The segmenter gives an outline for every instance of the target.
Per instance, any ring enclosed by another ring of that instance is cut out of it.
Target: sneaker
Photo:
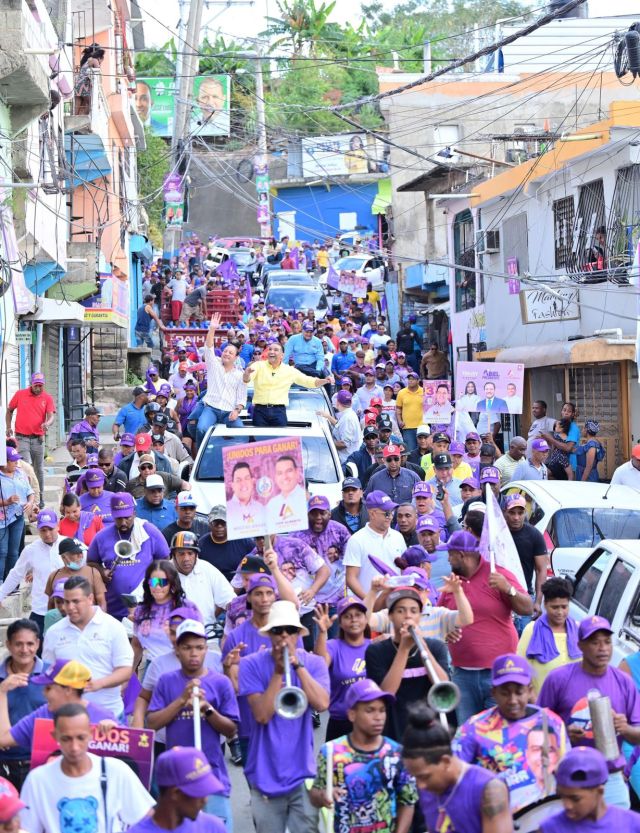
[[[314,728],[319,728],[321,724],[321,719],[320,714],[318,711],[314,710],[312,712],[312,723]]]
[[[236,766],[240,766],[242,763],[242,758],[240,742],[238,736],[227,742],[229,748],[230,756],[232,763]]]

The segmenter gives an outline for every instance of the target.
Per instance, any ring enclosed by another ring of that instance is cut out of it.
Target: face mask
[[[66,566],[70,569],[75,571],[79,570],[83,567],[85,563],[85,559],[84,559],[80,562],[71,562]]]

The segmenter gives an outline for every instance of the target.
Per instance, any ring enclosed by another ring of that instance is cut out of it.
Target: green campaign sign
[[[189,129],[191,133],[204,136],[230,135],[230,77],[226,75],[206,75],[195,77],[190,101]],[[136,84],[135,104],[140,119],[156,135],[167,138],[173,135],[175,105],[178,92],[176,79],[172,77],[158,77],[154,78],[138,78]]]

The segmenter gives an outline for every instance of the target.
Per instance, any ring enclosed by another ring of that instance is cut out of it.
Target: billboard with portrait
[[[505,413],[518,414],[522,413],[522,405],[524,374],[524,365],[515,363],[469,362],[459,361],[456,366],[456,410],[483,413]]]
[[[217,136],[230,135],[230,77],[224,74],[199,76],[195,78],[191,95],[192,106],[190,112],[189,129],[191,133],[203,136]],[[176,99],[178,94],[177,82],[174,77],[138,78],[136,82],[135,104],[138,115],[144,125],[149,127],[155,135],[168,138],[173,135]]]
[[[302,455],[302,439],[292,437],[227,447],[222,450],[227,512],[227,534],[229,540],[279,533],[284,533],[308,528],[307,503]]]
[[[304,177],[345,176],[380,172],[387,169],[382,157],[383,145],[376,138],[363,133],[352,133],[335,135],[303,138],[301,142],[302,154],[302,172]]]

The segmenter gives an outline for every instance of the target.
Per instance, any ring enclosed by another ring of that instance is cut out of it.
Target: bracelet
[[[207,718],[214,714],[215,710],[213,707],[209,706],[210,707],[206,709],[203,715]]]

